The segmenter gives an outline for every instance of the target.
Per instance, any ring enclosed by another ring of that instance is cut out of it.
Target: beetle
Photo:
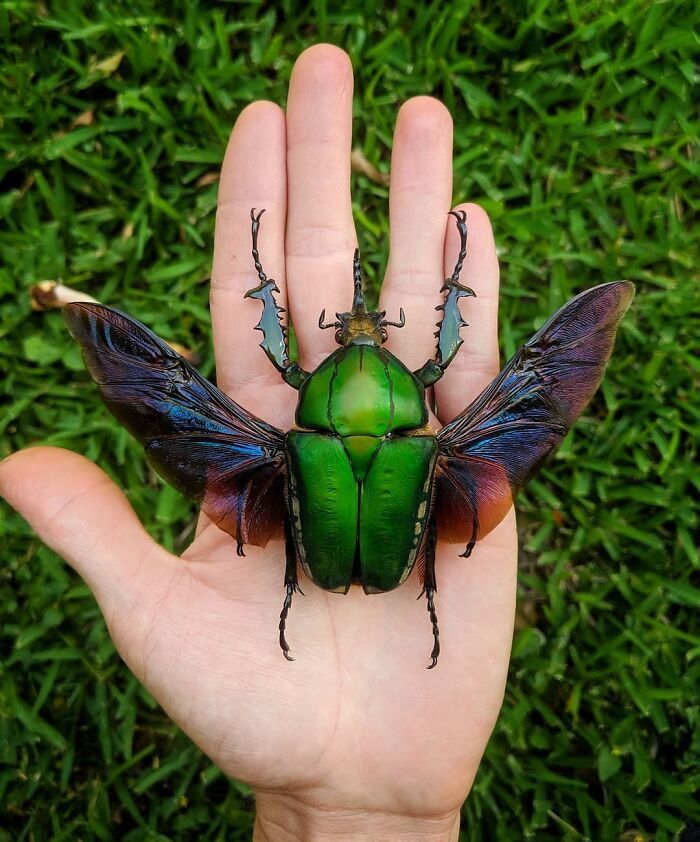
[[[283,537],[286,557],[283,605],[279,620],[279,644],[286,659],[292,660],[285,627],[295,591],[299,591],[299,567],[322,589],[344,594],[356,583],[371,595],[399,587],[418,563],[434,638],[428,669],[437,664],[441,644],[434,598],[436,593],[435,556],[437,537],[464,545],[463,557],[504,518],[516,494],[555,450],[596,391],[613,348],[617,328],[634,294],[634,285],[623,280],[592,287],[569,301],[523,345],[498,375],[466,409],[436,433],[428,423],[427,389],[440,379],[462,344],[459,301],[475,294],[459,280],[467,252],[466,213],[452,211],[461,241],[454,272],[444,283],[435,357],[413,372],[384,347],[388,328],[405,326],[403,309],[397,322],[387,321],[385,312],[366,309],[359,251],[353,256],[353,307],[326,324],[323,310],[318,327],[333,330],[339,347],[310,374],[289,357],[288,334],[275,295],[280,290],[263,269],[257,244],[263,212],[251,210],[252,256],[259,283],[244,295],[261,302],[261,347],[284,380],[299,392],[294,427],[285,433],[251,414],[200,375],[194,367],[140,323],[115,309],[92,303],[72,303],[64,308],[66,321],[107,408],[144,445],[147,458],[161,476],[200,505],[217,526],[235,539],[239,556],[247,543],[264,546],[272,537]]]

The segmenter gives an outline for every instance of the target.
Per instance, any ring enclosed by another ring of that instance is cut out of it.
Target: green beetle
[[[326,590],[346,593],[352,583],[361,584],[367,594],[388,591],[401,584],[412,569],[427,519],[432,475],[437,455],[437,439],[429,427],[424,385],[395,356],[381,347],[385,329],[381,313],[367,313],[358,281],[351,313],[339,314],[337,337],[340,347],[301,383],[296,414],[297,428],[286,434],[292,522],[299,559],[310,578]]]
[[[635,290],[628,282],[613,282],[587,290],[562,307],[514,356],[494,381],[457,417],[436,433],[429,425],[426,389],[439,379],[462,344],[459,300],[475,293],[459,282],[467,247],[466,214],[453,212],[461,239],[453,275],[444,282],[436,355],[414,373],[384,347],[388,326],[404,327],[403,309],[398,322],[387,321],[385,313],[366,309],[359,252],[355,251],[353,307],[327,325],[322,311],[318,327],[334,329],[339,348],[309,374],[289,358],[287,335],[275,297],[278,287],[263,271],[258,249],[261,212],[251,211],[253,256],[259,283],[245,295],[262,301],[261,346],[287,383],[299,391],[294,428],[285,433],[250,414],[206,380],[194,368],[144,326],[119,311],[96,304],[70,304],[64,309],[70,331],[81,345],[85,362],[108,408],[144,446],[150,462],[165,479],[196,501],[213,521],[236,540],[239,555],[246,543],[264,545],[271,537],[284,536],[286,550],[285,597],[279,621],[279,643],[286,658],[292,660],[284,630],[301,566],[312,582],[329,591],[345,594],[354,583],[372,595],[397,588],[419,564],[433,633],[430,669],[437,663],[441,645],[435,605],[435,551],[438,534],[446,540],[466,544],[463,556],[506,515],[516,493],[555,449],[597,389],[613,346],[616,329]]]

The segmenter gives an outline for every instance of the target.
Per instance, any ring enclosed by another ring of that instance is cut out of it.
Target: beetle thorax
[[[421,428],[428,420],[423,387],[406,367],[388,351],[369,342],[363,343],[361,334],[346,347],[339,349],[328,357],[307,379],[300,390],[296,421],[300,428],[321,430],[340,436],[358,435],[383,436],[395,432]]]

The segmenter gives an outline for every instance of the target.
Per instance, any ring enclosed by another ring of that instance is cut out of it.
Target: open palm
[[[14,455],[0,467],[0,490],[46,541],[80,572],[96,595],[122,657],[169,714],[226,773],[252,784],[258,799],[259,836],[390,837],[409,838],[407,820],[421,838],[455,836],[460,805],[466,797],[502,701],[513,623],[516,545],[513,513],[478,546],[469,560],[458,557],[463,548],[440,543],[436,567],[442,654],[436,670],[425,670],[433,640],[417,574],[392,593],[367,597],[356,587],[344,596],[326,593],[303,578],[286,627],[295,663],[284,661],[277,642],[277,621],[284,593],[284,548],[280,541],[236,555],[234,541],[202,516],[195,541],[179,559],[150,540],[124,497],[103,472],[76,454],[53,448],[34,448]],[[259,246],[267,274],[275,278],[296,327],[301,365],[310,371],[334,348],[333,337],[318,330],[318,313],[348,310],[352,288],[352,254],[357,243],[350,198],[352,71],[345,53],[322,44],[305,51],[294,67],[286,113],[273,103],[257,102],[243,111],[232,133],[221,176],[211,300],[218,384],[247,409],[285,430],[291,426],[297,394],[280,378],[258,346],[259,304],[242,296],[256,282],[250,252],[250,207],[267,208]],[[437,100],[421,96],[404,104],[397,119],[391,170],[391,252],[380,305],[394,319],[403,306],[407,328],[389,333],[388,348],[414,370],[433,355],[435,312],[442,279],[453,271],[458,239],[448,220],[452,191],[450,115]],[[478,294],[463,306],[469,326],[465,345],[434,392],[440,423],[459,413],[497,372],[498,265],[488,218],[476,205],[461,205],[467,212],[469,247],[462,278]]]

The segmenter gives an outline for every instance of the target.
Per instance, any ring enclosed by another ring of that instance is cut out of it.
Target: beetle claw
[[[280,616],[278,628],[279,630],[279,644],[286,660],[291,661],[296,660],[289,654],[290,648],[285,638],[286,621],[292,602],[292,597],[299,584],[295,582],[288,582],[286,586],[286,593],[285,598]]]
[[[439,630],[437,616],[434,603],[434,599],[435,587],[425,587],[424,592],[427,597],[427,607],[432,627],[434,642],[433,648],[430,656],[431,662],[426,669],[432,669],[436,666],[440,652]]]

